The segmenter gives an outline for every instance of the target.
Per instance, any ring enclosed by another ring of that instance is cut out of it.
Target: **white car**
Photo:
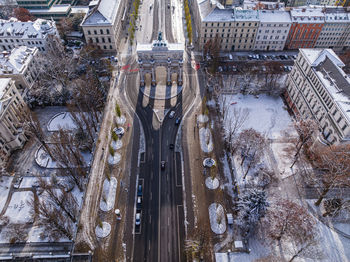
[[[141,213],[136,213],[135,220],[135,225],[138,226],[140,225],[141,221]]]
[[[175,114],[175,111],[171,111],[169,115],[169,118],[173,118]]]

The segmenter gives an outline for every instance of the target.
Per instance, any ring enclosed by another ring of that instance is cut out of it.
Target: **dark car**
[[[175,123],[175,125],[179,125],[181,121],[181,118],[176,118]]]
[[[142,196],[142,185],[138,185],[137,192],[137,196]]]
[[[165,161],[161,161],[161,169],[164,170],[165,168]]]
[[[169,148],[172,149],[174,149],[174,144],[169,144]]]

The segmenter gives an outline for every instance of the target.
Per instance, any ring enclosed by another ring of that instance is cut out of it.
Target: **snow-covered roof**
[[[245,21],[259,21],[259,14],[257,10],[246,10],[235,8],[237,9],[231,9],[227,8],[225,9],[221,9],[217,7],[213,9],[203,18],[203,22],[224,22]]]
[[[9,19],[11,20],[0,20],[0,38],[7,38],[10,36],[13,38],[21,38],[26,39],[30,38],[37,39],[44,39],[49,34],[56,34],[55,22],[50,20],[38,19],[34,22],[31,21],[27,22],[22,22],[14,18]]]
[[[243,5],[243,9],[253,9],[258,10],[256,9],[263,10],[261,9],[268,10],[280,10],[285,8],[285,4],[280,2],[269,2],[265,1],[249,0],[244,0]]]
[[[89,10],[89,7],[87,6],[72,6],[71,9],[71,14],[77,14],[82,13],[87,14]]]
[[[316,66],[325,59],[326,56],[333,61],[334,64],[341,67],[345,65],[344,64],[332,49],[312,48],[314,49],[303,48],[298,50],[301,52],[311,66]]]
[[[106,24],[113,24],[116,18],[116,17],[120,3],[121,0],[101,0],[96,8],[93,8],[90,13],[90,14],[87,15],[82,24],[85,25],[92,25],[99,24],[97,25]]]
[[[325,16],[325,21],[328,23],[349,23],[350,18],[350,14],[343,12],[345,13],[326,13]]]
[[[4,53],[0,55],[0,74],[8,74],[12,75],[16,74],[20,74],[22,73],[24,68],[31,62],[34,56],[38,51],[37,47],[30,48],[26,46],[15,47],[9,54]]]
[[[69,4],[60,4],[58,5],[53,5],[48,9],[31,9],[29,10],[31,14],[45,14],[49,15],[58,14],[67,14],[71,9],[71,5]]]
[[[291,21],[290,13],[288,11],[272,10],[262,10],[260,11],[259,12],[260,22],[263,23],[267,22],[286,23],[290,23]]]
[[[324,21],[324,13],[321,8],[301,8],[299,9],[294,9],[290,11],[292,22],[307,23],[325,22]]]
[[[328,56],[325,56],[322,62],[313,68],[318,78],[323,84],[323,85],[331,96],[339,109],[342,110],[343,114],[347,117],[348,121],[350,121],[350,82],[349,78],[341,68],[340,66],[335,63],[337,60],[341,60],[337,56],[335,61]]]

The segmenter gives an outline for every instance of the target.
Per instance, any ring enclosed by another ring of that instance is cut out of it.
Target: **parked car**
[[[169,115],[169,118],[173,119],[172,118],[174,117],[175,113],[175,111],[171,111]]]
[[[141,224],[141,213],[136,213],[135,220],[135,225],[138,226]]]
[[[170,150],[174,149],[174,144],[169,144],[169,149],[172,149]]]
[[[142,196],[142,185],[139,184],[138,187],[137,192],[137,196]]]
[[[141,209],[142,205],[142,197],[140,196],[137,197],[137,202],[136,207],[137,209]]]
[[[181,121],[181,118],[177,117],[179,118],[176,118],[175,123],[175,125],[179,125]]]
[[[165,163],[165,161],[161,161],[161,169],[164,170],[165,168],[166,161]]]

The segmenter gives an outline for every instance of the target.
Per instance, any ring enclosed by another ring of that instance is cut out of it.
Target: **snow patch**
[[[211,107],[215,107],[216,105],[215,100],[211,99],[212,100],[208,100],[206,104],[207,104],[207,106]]]
[[[200,114],[197,118],[197,119],[200,123],[204,123],[208,122],[209,119],[207,115]]]
[[[294,145],[290,143],[282,143],[272,142],[271,145],[272,151],[277,164],[277,167],[279,172],[280,178],[284,179],[292,175],[293,175],[293,171],[290,167],[293,163],[294,159],[292,154],[287,152],[288,147],[290,147]],[[293,170],[297,168],[296,164],[293,168]]]
[[[123,115],[120,117],[116,117],[116,121],[118,125],[124,125],[126,121],[126,117]]]
[[[106,179],[104,181],[102,195],[100,203],[100,209],[105,212],[111,210],[114,206],[116,193],[117,187],[117,179],[114,177],[113,176],[110,180]],[[105,196],[105,201],[104,199]]]
[[[208,207],[209,213],[210,223],[212,231],[217,234],[223,234],[226,230],[226,222],[225,215],[223,207],[220,204],[214,203]]]
[[[200,145],[203,152],[208,153],[212,151],[213,149],[213,145],[212,136],[211,132],[209,128],[208,128],[203,127],[199,129]]]
[[[118,153],[114,153],[114,155],[115,156],[109,155],[108,159],[108,163],[111,165],[115,165],[119,163],[121,159],[121,155]]]
[[[122,141],[119,139],[116,141],[112,140],[111,145],[114,150],[116,150],[120,149],[123,145]]]
[[[30,191],[24,191],[20,192],[14,192],[12,195],[11,200],[8,206],[4,215],[8,217],[10,222],[16,224],[31,223],[33,222],[33,218],[30,214],[31,209],[30,205],[27,204],[27,200],[31,199],[32,195],[34,194]]]
[[[205,183],[208,189],[217,189],[219,186],[219,180],[215,177],[213,180],[211,177],[207,177],[209,178],[206,178]]]
[[[95,232],[96,236],[100,238],[102,238],[107,237],[110,233],[111,229],[111,225],[110,224],[106,222],[102,222],[102,228],[99,226],[96,227]]]

